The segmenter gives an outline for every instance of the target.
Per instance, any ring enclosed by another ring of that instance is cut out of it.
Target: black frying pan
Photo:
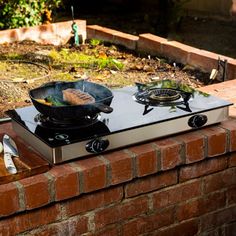
[[[45,116],[59,120],[73,120],[82,118],[86,116],[94,116],[100,112],[109,113],[114,110],[110,107],[113,97],[113,93],[105,86],[84,80],[81,80],[76,82],[52,82],[40,87],[33,89],[29,91],[29,95],[33,104],[38,111]],[[55,95],[63,101],[63,96],[62,91],[68,88],[79,89],[89,94],[94,97],[95,101],[94,103],[90,103],[81,105],[76,105],[54,106],[50,106],[37,101],[36,99],[44,99],[50,95]]]

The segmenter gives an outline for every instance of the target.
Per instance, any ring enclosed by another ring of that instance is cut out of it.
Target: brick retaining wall
[[[48,172],[6,184],[0,185],[0,235],[56,235],[60,236],[69,235],[92,236],[90,235],[119,236],[146,235],[150,236],[191,235],[199,235],[206,236],[215,235],[234,236],[236,231],[236,137],[235,106],[231,106],[230,111],[230,119],[219,124],[185,133],[155,140],[147,143],[87,158],[72,161],[52,167]],[[207,60],[205,65],[214,65],[215,55],[198,49],[193,49],[174,42],[168,42],[164,39],[148,34],[137,37],[112,31],[112,35],[108,35],[109,29],[105,29],[106,34],[102,35],[124,46],[128,44],[129,48],[157,50],[157,52],[166,52],[169,56],[174,55],[177,59],[191,60],[191,53],[198,52],[193,64],[202,63],[199,57],[201,51]],[[235,87],[234,79],[220,84],[208,86],[201,89],[232,101],[236,98],[233,92]],[[96,36],[102,28],[90,26],[87,32],[89,36]],[[11,128],[11,123],[0,124],[0,129],[6,132]],[[232,69],[236,60],[232,59]],[[234,75],[235,69],[230,72]]]
[[[159,235],[194,235],[206,233],[228,232],[224,235],[233,235],[236,223],[236,120],[229,120],[220,124],[167,138],[156,140],[145,144],[132,146],[127,149],[111,152],[89,158],[77,160],[56,166],[46,173],[38,175],[0,186],[1,217],[0,224],[0,235],[13,235],[26,233],[32,235]],[[7,123],[4,128],[8,129],[11,125]]]
[[[176,41],[168,41],[167,39],[148,33],[135,36],[129,34],[119,33],[115,30],[95,25],[88,25],[87,28],[87,39],[97,38],[105,41],[121,45],[133,50],[139,51],[139,52],[156,56],[164,57],[173,61],[189,65],[207,72],[211,72],[213,68],[217,70],[219,57],[222,60],[227,60],[227,80],[236,79],[236,59],[204,50],[198,49],[181,43]]]

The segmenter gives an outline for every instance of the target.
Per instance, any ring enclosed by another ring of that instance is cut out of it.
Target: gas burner
[[[54,118],[44,116],[43,114],[39,113],[34,117],[34,121],[39,125],[46,128],[53,129],[72,129],[85,127],[90,126],[94,124],[100,120],[100,115],[96,114],[96,115],[92,117],[90,116],[86,116],[79,119],[74,119],[58,120]]]
[[[155,89],[150,89],[148,93],[149,93],[149,100],[160,102],[167,102],[174,101],[178,100],[181,96],[179,92],[175,90],[166,88],[167,89],[161,88],[157,88]]]
[[[145,105],[152,106],[173,106],[175,105],[186,104],[190,98],[192,94],[179,90],[167,88],[152,88],[141,91],[139,91],[134,95],[134,99],[138,102]]]
[[[192,112],[192,110],[190,109],[188,101],[189,101],[192,95],[192,93],[190,93],[180,90],[168,88],[148,88],[150,89],[143,90],[139,90],[133,96],[135,101],[139,103],[144,105],[144,109],[143,114],[144,116],[153,110],[154,109],[149,106],[153,107],[158,106],[168,106],[172,108],[176,108],[175,107],[188,112]]]
[[[84,117],[79,120],[57,120],[46,117],[39,113],[34,106],[30,106],[12,110],[7,113],[12,119],[13,128],[17,135],[39,152],[51,163],[55,164],[87,156],[121,148],[136,144],[179,133],[196,129],[218,123],[228,118],[228,107],[233,104],[211,95],[206,95],[197,91],[190,93],[170,87],[161,90],[156,86],[141,86],[140,91],[135,85],[122,88],[113,90],[114,98],[112,102],[113,112],[108,114],[102,113],[94,117]]]

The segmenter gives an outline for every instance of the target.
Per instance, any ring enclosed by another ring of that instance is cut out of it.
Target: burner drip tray
[[[81,117],[80,119],[72,119],[58,120],[54,118],[44,116],[43,114],[39,113],[34,117],[34,121],[39,125],[50,129],[63,129],[65,128],[70,129],[86,127],[92,125],[97,122],[99,121],[99,119],[100,115],[96,114],[96,115],[92,117],[90,116]]]

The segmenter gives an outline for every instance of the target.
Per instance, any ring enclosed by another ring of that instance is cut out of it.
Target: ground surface
[[[29,90],[51,81],[59,80],[72,81],[80,79],[88,79],[93,82],[105,84],[110,88],[133,85],[137,82],[146,83],[155,80],[168,79],[177,80],[196,88],[200,87],[206,84],[209,78],[209,74],[206,74],[184,65],[170,64],[166,61],[160,58],[153,58],[146,56],[136,55],[131,52],[124,51],[113,45],[98,45],[92,46],[91,44],[81,45],[78,47],[71,47],[68,45],[61,47],[39,45],[33,42],[23,42],[17,43],[0,45],[0,53],[1,57],[0,64],[0,117],[4,117],[5,110],[13,109],[18,107],[30,105],[31,102],[28,94]],[[90,58],[86,66],[80,64],[80,63],[73,61],[77,54],[75,53],[83,53],[83,58],[89,57]],[[98,65],[93,64],[90,56],[100,60]],[[55,55],[65,56],[61,58],[52,59],[52,49]],[[111,62],[112,60],[113,64],[103,66],[106,61]],[[56,52],[61,52],[61,54],[56,54]],[[122,69],[119,65],[123,65]]]

